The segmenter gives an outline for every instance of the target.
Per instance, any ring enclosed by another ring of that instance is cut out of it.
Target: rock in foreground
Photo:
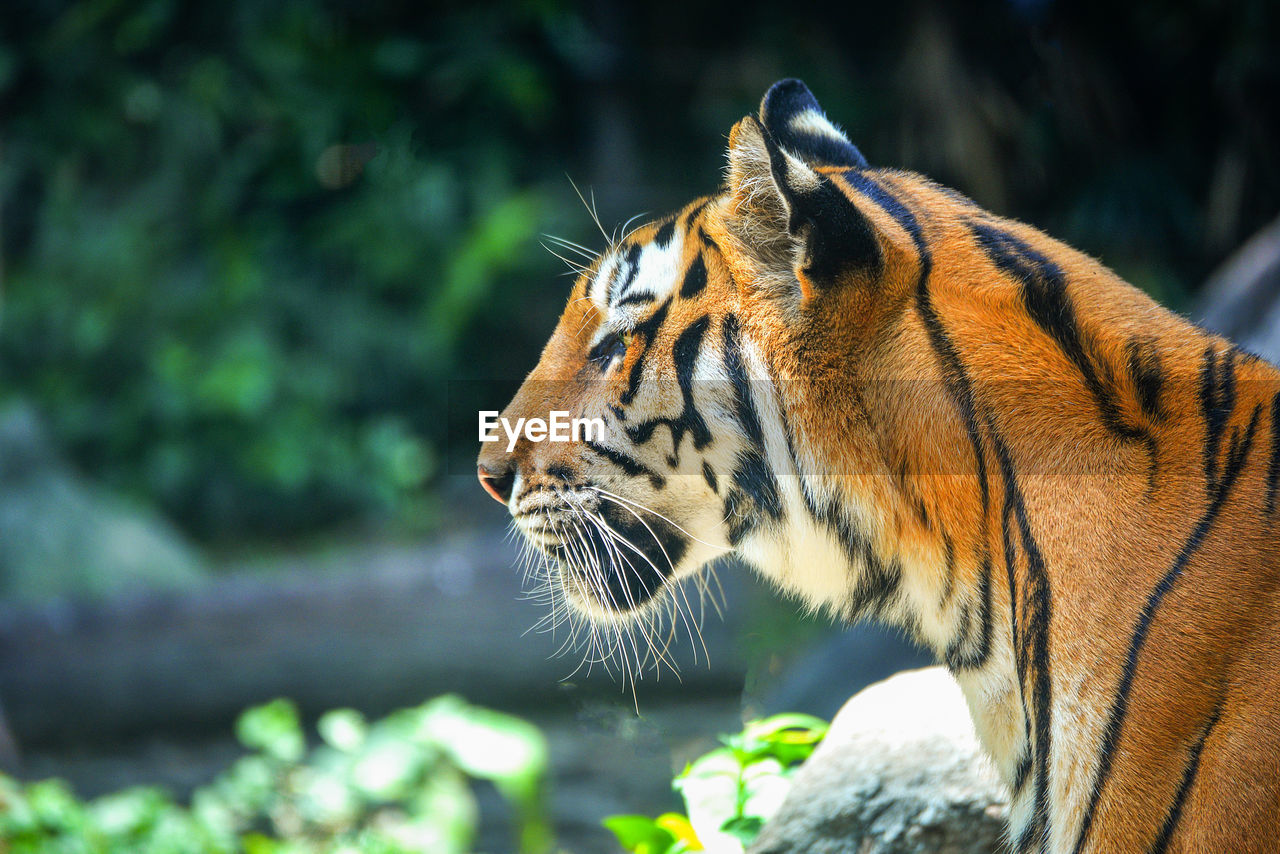
[[[790,794],[750,850],[751,854],[982,854],[1001,851],[1008,796],[977,741],[961,690],[943,667],[900,673],[855,695],[839,712],[825,741],[799,771]]]

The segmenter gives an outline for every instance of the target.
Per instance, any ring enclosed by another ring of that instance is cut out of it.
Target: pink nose
[[[478,467],[477,475],[481,485],[489,495],[501,504],[506,505],[509,501],[514,479],[514,473],[508,470],[495,474],[482,465]]]

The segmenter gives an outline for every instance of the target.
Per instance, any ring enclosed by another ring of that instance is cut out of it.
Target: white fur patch
[[[785,512],[785,532],[763,532],[749,537],[740,545],[743,556],[781,587],[802,597],[810,609],[838,615],[848,598],[851,578],[846,553],[830,534],[817,526],[806,508],[803,493],[805,476],[796,470],[789,451],[779,401],[765,361],[751,341],[743,340],[742,355],[764,437],[766,461],[775,475]]]
[[[684,242],[682,230],[677,228],[676,233],[665,248],[652,243],[644,244],[637,257],[634,272],[627,258],[631,246],[616,247],[602,263],[591,291],[592,299],[601,310],[623,326],[628,318],[645,315],[653,309],[655,303],[661,303],[680,283],[684,272],[681,264]],[[652,302],[634,302],[622,304],[627,297],[651,296]],[[612,294],[612,306],[608,303]]]
[[[844,142],[848,142],[847,137],[821,113],[812,109],[808,109],[793,116],[788,122],[789,129],[798,133],[807,133],[829,137]]]

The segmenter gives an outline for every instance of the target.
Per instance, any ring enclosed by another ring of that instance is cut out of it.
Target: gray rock
[[[944,668],[936,667],[900,673],[857,694],[839,712],[825,741],[797,774],[791,792],[750,849],[751,854],[989,854],[1001,850],[1009,797],[978,743],[961,690]]]
[[[0,410],[0,598],[34,599],[61,596],[96,596],[129,588],[186,587],[204,578],[203,563],[198,553],[162,520],[88,484],[56,452],[39,418],[29,406],[12,402]]]
[[[1280,365],[1280,217],[1256,234],[1223,263],[1208,279],[1201,292],[1197,316],[1204,327],[1228,337],[1248,350]]]

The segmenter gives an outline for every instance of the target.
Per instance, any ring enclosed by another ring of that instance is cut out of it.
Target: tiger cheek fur
[[[979,738],[1012,791],[1009,841],[1014,852],[1273,851],[1280,834],[1280,614],[1276,581],[1280,562],[1280,371],[1161,308],[1097,262],[1025,225],[999,217],[915,174],[872,168],[798,81],[780,81],[730,134],[728,182],[723,192],[628,235],[585,269],[541,361],[503,415],[544,418],[552,408],[604,420],[605,435],[589,441],[486,446],[479,463],[486,488],[506,502],[546,572],[550,590],[598,626],[630,625],[681,599],[680,579],[701,580],[705,565],[731,551],[805,603],[846,620],[877,616],[910,632],[952,670],[967,698]]]

